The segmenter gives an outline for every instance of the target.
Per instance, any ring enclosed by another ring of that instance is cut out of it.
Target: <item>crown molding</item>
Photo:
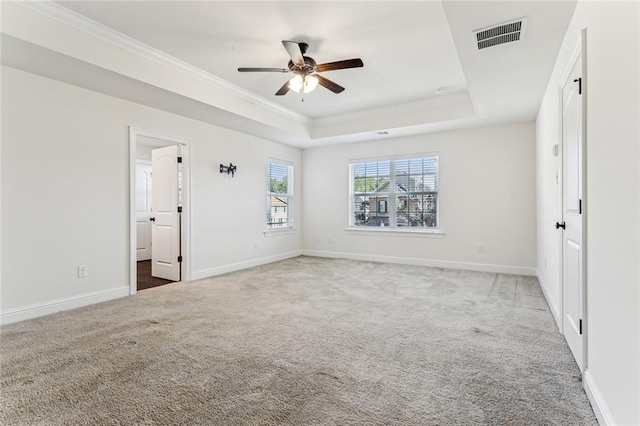
[[[308,124],[312,121],[305,116],[268,100],[212,74],[128,36],[55,3],[51,0],[34,1],[18,0],[17,3],[39,13],[98,38],[116,45],[138,55],[155,61],[163,65],[183,73],[191,77],[203,80],[216,87],[226,91],[241,98],[304,124]]]

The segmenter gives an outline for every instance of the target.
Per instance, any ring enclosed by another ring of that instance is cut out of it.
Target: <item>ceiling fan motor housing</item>
[[[304,56],[303,57],[305,65],[301,67],[293,63],[293,61],[289,60],[288,67],[290,71],[299,74],[308,75],[314,72],[316,67],[316,62],[313,58]]]

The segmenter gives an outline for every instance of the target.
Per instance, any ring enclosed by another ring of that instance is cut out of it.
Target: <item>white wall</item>
[[[138,142],[136,149],[136,159],[140,160],[151,161],[152,155],[151,157],[153,146],[151,145],[146,145],[143,143]]]
[[[559,85],[583,28],[587,29],[586,65],[587,69],[585,93],[587,97],[587,172],[586,195],[587,245],[587,366],[585,374],[585,387],[600,421],[606,424],[633,425],[640,424],[639,300],[640,274],[638,268],[640,234],[638,124],[638,87],[639,15],[637,2],[579,2],[565,39],[537,119],[538,199],[538,273],[551,305],[558,305],[560,298],[559,234],[551,227],[558,217],[558,187],[552,182],[558,163],[551,155],[551,146],[560,142]],[[544,258],[549,261],[544,268]]]
[[[535,263],[535,147],[534,122],[515,124],[326,147],[303,150],[304,190],[303,216],[305,252],[316,255],[349,257],[521,273],[533,273]],[[440,227],[446,234],[441,238],[425,235],[395,235],[345,230],[349,222],[348,199],[349,160],[438,151],[440,164]],[[478,244],[485,245],[485,253],[479,253],[477,249]]]
[[[192,220],[192,277],[201,277],[297,254],[301,248],[301,232],[265,237],[266,204],[265,197],[265,165],[268,157],[290,161],[299,169],[301,162],[300,150],[235,132],[13,69],[2,67],[2,256],[2,320],[6,322],[127,294],[129,266],[129,154],[128,125],[190,140]],[[234,178],[219,173],[219,163],[236,163],[238,170]],[[89,265],[89,277],[77,278],[76,267],[81,264]],[[299,172],[295,184],[300,189],[301,181]],[[298,209],[296,219],[299,224],[301,216]]]

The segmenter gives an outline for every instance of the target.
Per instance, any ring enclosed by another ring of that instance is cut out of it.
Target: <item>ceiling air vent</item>
[[[479,50],[498,45],[518,41],[524,38],[524,32],[526,28],[526,24],[527,18],[523,18],[489,27],[474,31],[474,39]]]

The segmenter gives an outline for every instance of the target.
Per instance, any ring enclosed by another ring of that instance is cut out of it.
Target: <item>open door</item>
[[[136,184],[137,188],[136,195],[136,255],[137,261],[145,261],[151,259],[151,242],[152,223],[150,219],[152,216],[151,198],[152,178],[151,164],[139,162],[136,165]]]
[[[152,209],[152,276],[175,281],[181,281],[181,247],[180,234],[181,217],[180,188],[179,184],[180,174],[179,167],[182,159],[180,155],[180,145],[175,145],[152,150],[152,174],[153,178],[152,195],[153,204]]]
[[[563,262],[563,333],[581,371],[584,369],[584,357],[583,334],[585,326],[583,322],[585,292],[584,287],[584,272],[583,203],[583,124],[582,91],[584,87],[582,76],[582,57],[580,53],[577,58],[569,75],[562,88],[562,128],[563,206],[563,222],[555,224],[557,228],[562,230]]]

